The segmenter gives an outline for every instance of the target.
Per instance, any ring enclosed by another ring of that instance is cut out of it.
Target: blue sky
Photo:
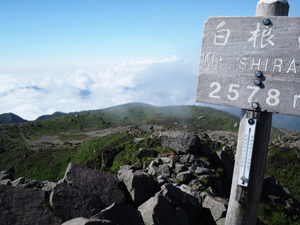
[[[195,97],[198,63],[200,54],[203,25],[206,19],[211,16],[251,16],[255,15],[257,0],[234,0],[230,1],[218,0],[213,1],[187,0],[183,1],[173,0],[129,0],[125,1],[107,0],[20,0],[16,1],[0,0],[0,80],[0,113],[13,112],[27,119],[34,119],[41,115],[61,111],[66,112],[101,108],[134,101],[144,102],[156,105],[195,104]],[[290,0],[290,16],[300,16],[300,0]]]

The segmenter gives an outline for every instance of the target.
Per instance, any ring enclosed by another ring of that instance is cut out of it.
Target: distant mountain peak
[[[5,114],[0,114],[0,124],[18,123],[21,122],[27,122],[27,120],[25,120],[17,115],[12,113],[3,113]]]

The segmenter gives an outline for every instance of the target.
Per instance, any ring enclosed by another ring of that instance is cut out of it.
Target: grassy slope
[[[272,146],[269,152],[269,156],[267,161],[266,174],[273,175],[276,179],[280,181],[280,184],[284,187],[288,186],[290,191],[293,193],[296,198],[300,200],[300,175],[299,177],[300,169],[300,165],[299,160],[297,156],[296,149],[280,148],[276,146]]]
[[[197,132],[208,129],[211,130],[227,130],[236,132],[238,130],[233,125],[238,121],[237,117],[231,115],[214,109],[195,106],[156,107],[147,105],[128,104],[121,107],[115,107],[103,110],[74,114],[52,118],[44,120],[8,125],[2,125],[0,128],[0,146],[7,150],[0,155],[0,171],[13,166],[16,172],[16,177],[20,176],[24,176],[28,178],[40,180],[57,180],[61,178],[68,163],[71,161],[83,163],[88,163],[95,154],[90,150],[100,149],[118,148],[115,144],[121,145],[124,142],[128,142],[128,146],[125,146],[126,150],[137,151],[139,146],[133,143],[133,137],[126,136],[125,138],[116,137],[113,144],[105,138],[96,138],[84,143],[79,146],[66,144],[67,145],[59,145],[51,143],[34,143],[34,148],[32,142],[42,136],[56,136],[60,141],[82,140],[86,138],[84,132],[130,125],[139,125],[143,124],[158,125],[173,129],[184,129]],[[117,163],[114,167],[116,172],[117,166],[121,163]],[[146,142],[145,147],[151,147]],[[102,139],[104,143],[100,143]]]
[[[50,144],[43,150],[44,145],[34,151],[31,150],[29,142],[43,135],[56,136],[62,141],[77,140],[81,140],[86,138],[84,132],[94,130],[132,125],[150,124],[151,125],[161,125],[166,128],[177,129],[184,129],[189,131],[200,132],[206,130],[223,130],[237,132],[233,125],[238,122],[238,118],[227,113],[210,108],[195,106],[179,106],[157,107],[141,104],[127,104],[102,110],[71,114],[39,121],[21,123],[17,124],[1,125],[0,129],[0,146],[4,148],[6,152],[0,155],[0,171],[11,166],[19,167],[17,174],[26,176],[30,178],[34,177],[37,179],[52,179],[54,176],[46,176],[47,172],[42,172],[48,170],[42,168],[35,172],[29,172],[34,170],[37,164],[46,165],[52,170],[58,171],[62,164],[65,165],[71,160],[70,155],[78,151],[78,146],[70,145],[59,146]],[[291,151],[278,149],[271,149],[266,170],[266,174],[271,174],[285,186],[300,198],[300,193],[298,195],[296,183],[300,185],[299,173],[296,154],[295,150]],[[279,130],[273,129],[271,137],[273,139],[282,134]],[[45,175],[31,176],[38,173]],[[23,141],[24,137],[28,142]]]

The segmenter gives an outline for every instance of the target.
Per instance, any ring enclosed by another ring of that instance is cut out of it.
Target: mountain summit
[[[16,123],[23,122],[27,122],[27,120],[25,120],[22,118],[12,113],[3,113],[5,114],[1,114],[0,117],[0,124]]]

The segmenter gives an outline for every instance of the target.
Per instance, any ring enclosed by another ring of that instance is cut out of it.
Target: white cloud
[[[102,108],[130,102],[143,102],[156,105],[194,104],[194,100],[197,78],[197,66],[175,56],[170,57],[158,60],[152,59],[147,59],[139,61],[124,62],[118,65],[111,66],[98,73],[93,73],[82,70],[76,70],[70,73],[50,73],[26,75],[0,74],[1,83],[0,84],[0,113],[8,112],[12,112],[26,119],[32,120],[43,114],[48,114],[58,111],[68,112]]]
[[[80,89],[85,90],[89,89],[91,85],[93,85],[94,82],[90,75],[86,73],[82,70],[78,70],[73,74],[71,74],[68,78],[68,82],[72,85]]]

